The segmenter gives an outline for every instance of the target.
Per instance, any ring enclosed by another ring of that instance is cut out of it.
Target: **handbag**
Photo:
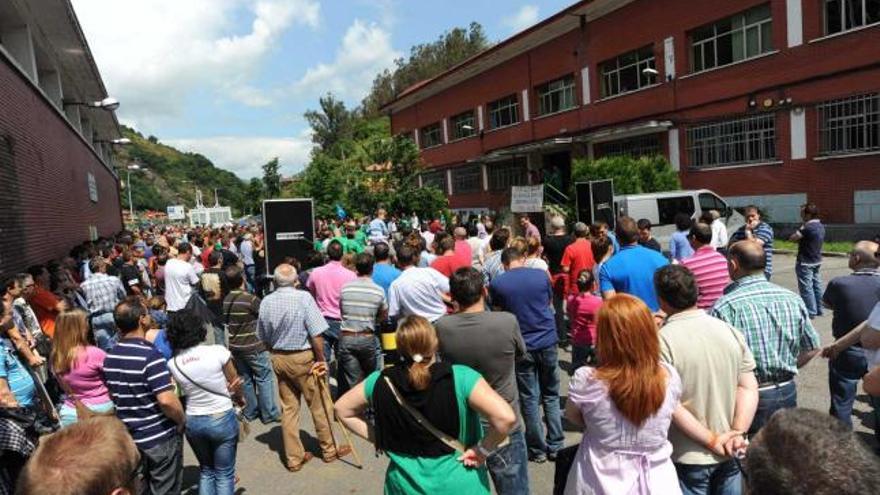
[[[400,406],[411,415],[416,422],[423,427],[440,441],[452,449],[461,453],[465,452],[466,448],[461,442],[435,427],[435,426],[416,409],[410,406],[400,395],[388,376],[383,376],[385,382]]]
[[[82,401],[78,399],[76,395],[65,381],[56,375],[56,381],[64,392],[74,403],[76,415],[78,421],[86,420],[94,417],[115,416],[115,409],[105,412],[96,412],[87,407]]]
[[[553,495],[563,495],[566,487],[568,476],[578,452],[579,445],[574,445],[557,450],[557,455],[555,463]]]
[[[244,441],[250,433],[250,427],[249,423],[244,416],[243,411],[240,407],[234,406],[233,410],[239,426],[239,431],[238,442],[240,443]],[[177,355],[173,359],[173,360],[178,372],[188,381],[198,388],[211,394],[232,399],[229,394],[220,393],[203,386],[191,378],[182,370],[177,361]]]

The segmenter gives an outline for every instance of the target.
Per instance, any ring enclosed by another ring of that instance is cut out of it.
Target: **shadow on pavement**
[[[286,458],[284,450],[281,426],[276,425],[268,431],[254,437],[255,440],[268,446],[271,451],[277,454],[282,465],[286,466]],[[300,439],[303,444],[305,450],[314,454],[316,458],[321,458],[322,452],[318,440],[305,431],[300,430]]]

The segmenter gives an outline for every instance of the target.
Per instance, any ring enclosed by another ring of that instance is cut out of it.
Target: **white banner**
[[[172,205],[167,207],[167,212],[169,220],[183,220],[186,218],[185,211],[185,207],[182,205]]]
[[[536,185],[534,186],[512,186],[511,191],[511,211],[515,213],[522,213],[539,212],[543,211],[543,185]]]

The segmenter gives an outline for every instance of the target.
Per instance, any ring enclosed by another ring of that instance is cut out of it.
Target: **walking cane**
[[[339,423],[334,414],[332,420],[327,409],[328,401],[332,406],[333,402],[329,394],[328,385],[323,377],[315,375],[315,377],[318,381],[318,386],[321,397],[322,406],[330,428],[331,436],[335,450],[339,451],[333,432],[332,422],[336,421],[344,436],[351,450],[355,462],[355,466],[359,469],[363,469],[363,465],[354,445],[347,429],[343,424]]]

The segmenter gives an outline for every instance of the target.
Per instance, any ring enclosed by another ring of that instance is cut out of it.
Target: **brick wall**
[[[91,149],[42,96],[4,57],[0,56],[0,274],[9,274],[21,270],[30,264],[39,263],[64,255],[75,245],[88,238],[90,226],[95,226],[99,235],[110,235],[122,229],[118,182]],[[89,195],[88,172],[95,176],[98,201],[92,202]]]

